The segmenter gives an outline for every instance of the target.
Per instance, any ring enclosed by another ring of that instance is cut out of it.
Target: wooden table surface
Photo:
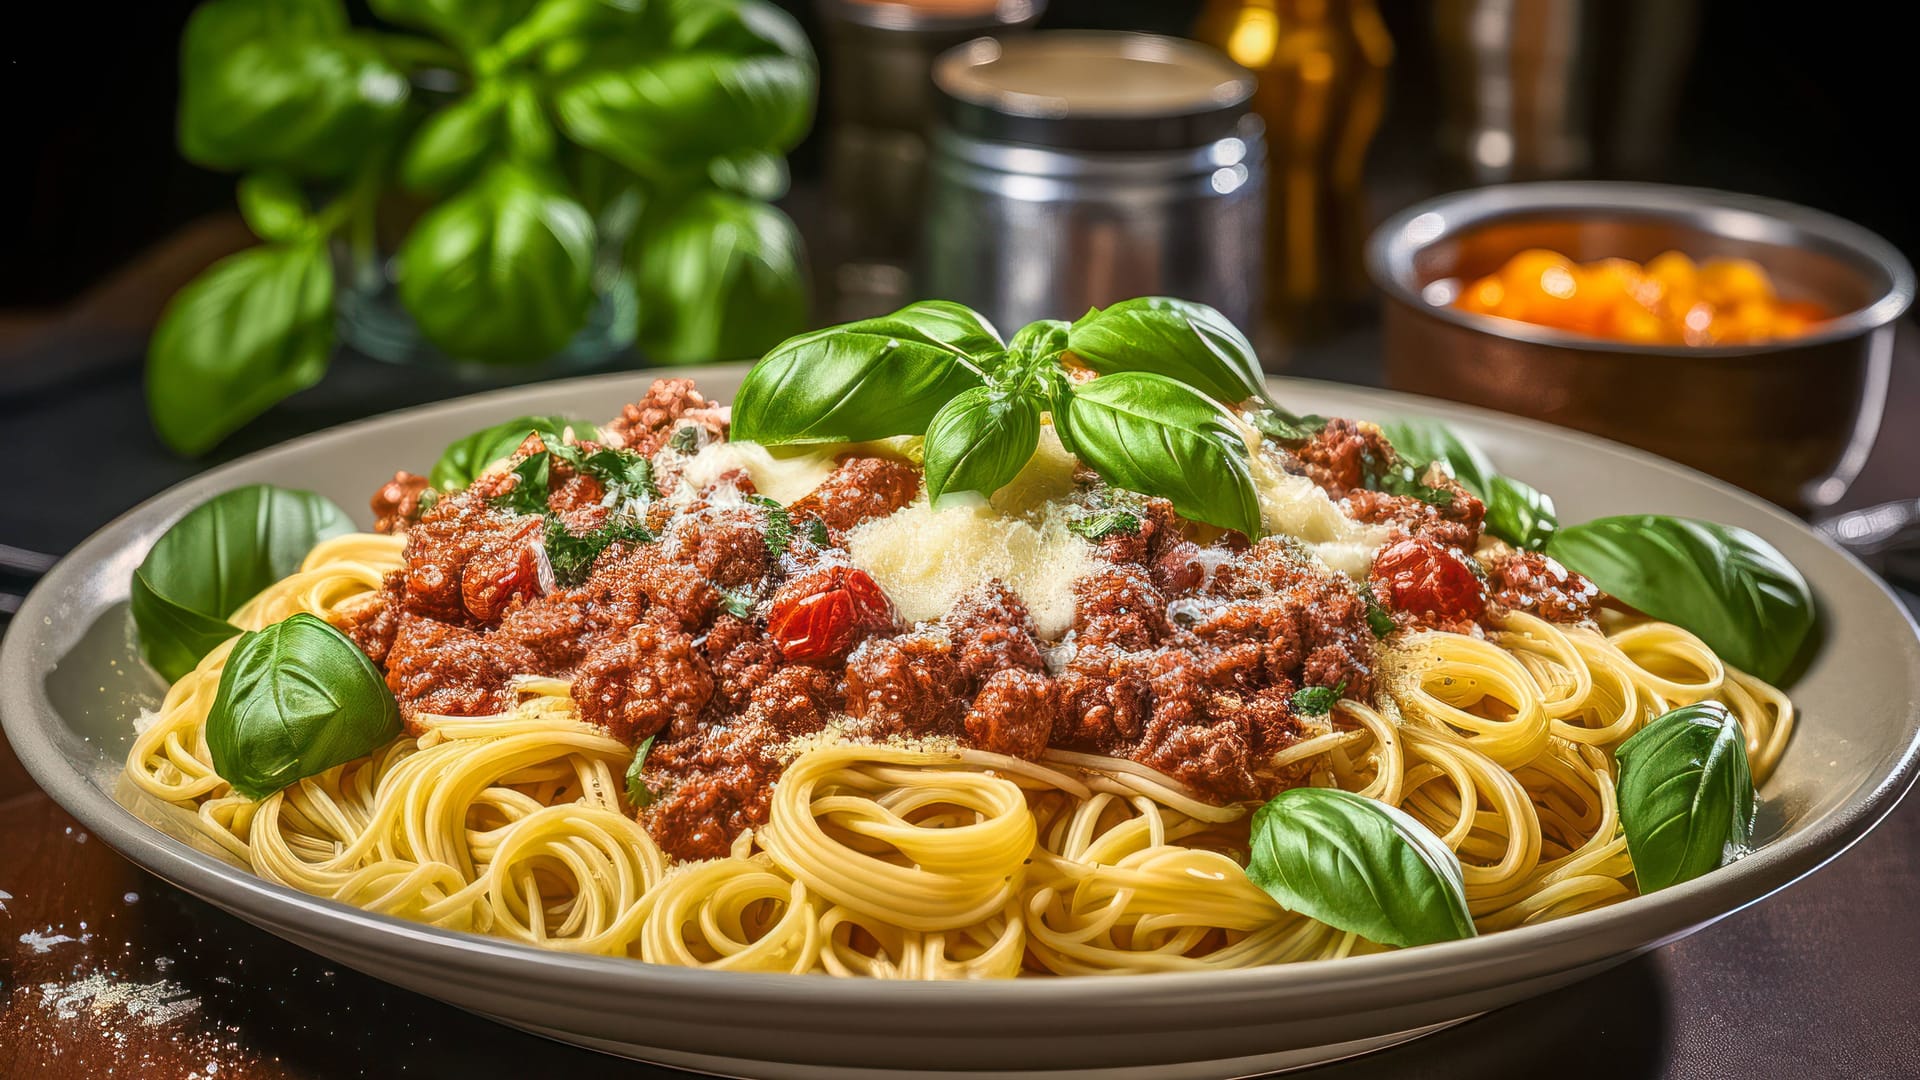
[[[282,1078],[596,1075],[618,1077],[681,1075],[524,1035],[330,964],[201,903],[141,871],[90,836],[35,787],[0,742],[0,1077]],[[1920,800],[1910,798],[1873,834],[1822,872],[1704,932],[1576,986],[1486,1016],[1415,1043],[1313,1073],[1330,1078],[1386,1077],[1920,1076]],[[86,431],[88,453],[82,471],[9,470],[10,491],[0,543],[61,552],[122,509],[207,465],[173,460],[148,434],[135,372],[125,366],[25,398],[0,399],[0,430],[11,459]],[[339,421],[451,394],[444,378],[346,357],[326,384],[281,406],[222,451],[231,456]],[[1919,494],[1920,351],[1905,333],[1887,428],[1851,503]],[[1295,371],[1368,383],[1378,374],[1362,343],[1295,359]]]

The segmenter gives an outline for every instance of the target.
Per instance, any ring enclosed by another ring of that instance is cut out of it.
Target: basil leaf
[[[1551,497],[1524,483],[1502,474],[1497,474],[1492,477],[1490,497],[1486,499],[1485,528],[1496,536],[1524,550],[1539,551],[1547,545],[1558,528],[1556,510]]]
[[[238,184],[237,199],[242,216],[249,228],[264,241],[294,241],[302,238],[310,223],[310,209],[305,195],[287,175],[275,172],[256,172],[243,177]]]
[[[515,79],[505,83],[504,136],[505,151],[513,160],[532,165],[544,165],[554,158],[558,148],[558,138],[539,91],[530,80]]]
[[[1253,814],[1248,878],[1286,908],[1377,943],[1403,947],[1471,937],[1477,933],[1467,906],[1462,871],[1456,856],[1430,830],[1400,810],[1349,792],[1325,788],[1294,788],[1274,797]]]
[[[405,75],[386,61],[371,40],[349,35],[345,10],[337,0],[209,0],[196,8],[188,21],[181,47],[181,94],[178,121],[178,142],[186,158],[208,168],[232,170],[274,168],[303,176],[336,177],[347,173],[403,124],[409,88]]]
[[[1628,515],[1603,518],[1558,530],[1546,546],[1546,553],[1590,579],[1602,590],[1650,616],[1687,628],[1734,666],[1764,680],[1778,683],[1787,674],[1813,630],[1817,610],[1805,579],[1778,550],[1747,530],[1702,521],[1658,515]]]
[[[664,180],[693,162],[704,163],[743,150],[787,150],[797,144],[810,123],[816,78],[813,53],[793,17],[759,0],[668,0],[660,11],[667,24],[665,39],[639,55],[609,49],[560,81],[552,101],[562,126],[572,141],[606,155],[643,176]]]
[[[641,809],[650,805],[654,798],[654,794],[645,784],[643,773],[646,758],[655,740],[655,736],[649,736],[638,745],[633,759],[625,775],[628,803],[636,809]]]
[[[1309,686],[1300,688],[1290,698],[1291,706],[1296,713],[1309,716],[1327,716],[1339,701],[1348,683],[1344,679],[1334,686]]]
[[[1121,372],[1072,387],[1059,403],[1065,407],[1054,420],[1067,434],[1073,450],[1113,486],[1167,498],[1177,512],[1191,519],[1242,532],[1252,539],[1261,536],[1261,513],[1250,471],[1248,450],[1229,414],[1219,405],[1187,385],[1164,376],[1142,372]]]
[[[380,671],[350,639],[321,618],[302,611],[278,623],[243,635],[228,656],[204,730],[214,769],[238,794],[260,800],[299,780],[366,755],[395,738],[402,731],[399,708]]]
[[[1206,305],[1167,297],[1140,297],[1090,311],[1070,328],[1068,349],[1086,367],[1103,374],[1132,371],[1154,372],[1179,380],[1225,404],[1236,405],[1251,398],[1267,399],[1263,373],[1251,342],[1223,314]]]
[[[712,586],[719,595],[721,608],[737,619],[747,620],[752,618],[757,601],[749,590],[742,588],[731,588],[716,584]]]
[[[1544,547],[1559,526],[1552,497],[1524,483],[1497,472],[1490,460],[1477,446],[1453,433],[1445,424],[1428,420],[1401,420],[1381,425],[1392,446],[1416,476],[1424,474],[1426,465],[1435,462],[1444,463],[1460,484],[1486,504],[1485,526],[1488,532],[1524,550],[1538,551]]]
[[[326,369],[334,342],[333,269],[324,246],[316,239],[293,245],[269,245],[246,250],[225,258],[185,286],[167,304],[150,342],[145,379],[149,409],[157,433],[173,450],[190,455],[202,453],[282,399],[319,381]]]
[[[502,33],[522,20],[536,5],[536,0],[369,0],[369,6],[375,15],[386,21],[427,31],[471,55],[498,39]]]
[[[706,362],[756,357],[808,325],[809,297],[801,239],[793,223],[773,206],[719,191],[704,191],[673,203],[650,206],[630,240],[628,256],[639,304],[638,345],[651,360],[666,363]]]
[[[402,187],[417,193],[437,194],[470,182],[481,170],[498,140],[505,103],[495,84],[483,84],[472,93],[448,105],[426,119],[412,137],[402,157],[398,174]]]
[[[1005,348],[991,325],[973,310],[947,301],[922,301],[882,317],[817,330],[788,339],[769,352],[751,369],[733,403],[732,438],[766,444],[871,440],[890,436],[923,434],[940,408],[962,391],[982,384],[982,373],[1000,360]]]
[[[707,178],[719,189],[755,200],[768,201],[780,198],[788,192],[791,181],[789,168],[785,158],[779,154],[760,149],[748,149],[721,156],[708,163]]]
[[[929,499],[937,505],[943,495],[954,492],[977,492],[986,497],[1015,478],[1039,446],[1040,410],[1032,397],[986,387],[973,387],[957,395],[936,414],[927,429],[924,447],[924,470]]]
[[[1247,421],[1264,435],[1281,443],[1301,443],[1310,439],[1327,425],[1327,418],[1313,414],[1300,416],[1272,407],[1261,407],[1248,410],[1244,415]]]
[[[241,631],[226,619],[266,587],[297,571],[311,549],[321,540],[353,531],[352,523],[338,507],[317,493],[254,484],[222,493],[195,507],[160,536],[132,577],[129,605],[147,661],[165,678],[174,682],[192,670],[209,651]]]
[[[511,456],[530,434],[538,434],[549,447],[563,444],[564,431],[571,428],[578,440],[598,440],[599,429],[591,424],[558,416],[530,416],[515,418],[484,428],[448,445],[430,472],[429,479],[433,487],[445,490],[461,490],[467,487],[491,464]]]
[[[587,211],[541,174],[511,163],[498,163],[471,186],[427,213],[415,226],[399,253],[399,297],[426,337],[453,357],[490,363],[521,363],[541,360],[565,346],[585,322],[593,300],[592,275],[596,240],[593,221]]]
[[[1438,461],[1446,463],[1454,476],[1468,491],[1484,501],[1488,500],[1497,471],[1489,458],[1475,445],[1459,437],[1445,424],[1434,420],[1404,419],[1380,424],[1382,432],[1402,459],[1417,466]]]
[[[1021,328],[1009,342],[1007,353],[1012,365],[1024,369],[1054,364],[1067,348],[1070,337],[1070,324],[1061,320],[1038,320]]]
[[[1697,877],[1742,855],[1751,836],[1756,804],[1744,735],[1736,719],[1722,704],[1708,701],[1679,708],[1660,717],[1622,743],[1615,753],[1621,767],[1616,785],[1621,819],[1640,892],[1649,893]]]

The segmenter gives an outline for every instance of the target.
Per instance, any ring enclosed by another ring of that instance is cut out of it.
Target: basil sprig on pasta
[[[986,319],[962,305],[939,300],[912,304],[892,314],[799,335],[774,348],[749,373],[733,405],[733,437],[768,444],[858,441],[900,435],[925,435],[925,471],[930,498],[968,491],[987,496],[1012,480],[1034,453],[1045,414],[1066,446],[1115,487],[1166,498],[1188,518],[1259,537],[1262,523],[1246,444],[1228,407],[1254,402],[1262,416],[1310,428],[1310,421],[1282,411],[1269,399],[1252,346],[1222,314],[1204,305],[1166,298],[1142,298],[1091,311],[1076,323],[1036,321],[1005,342]],[[1101,373],[1089,382],[1069,377],[1068,365]]]
[[[206,741],[215,771],[240,794],[258,801],[303,778],[364,756],[398,736],[402,726],[398,706],[380,671],[359,647],[323,619],[304,612],[242,636],[228,655],[206,724]]]
[[[1710,700],[1676,709],[1658,718],[1622,743],[1615,753],[1621,769],[1616,786],[1623,828],[1641,893],[1649,893],[1691,879],[1719,867],[1743,852],[1750,838],[1755,811],[1755,795],[1743,731],[1730,710]]]
[[[346,513],[326,498],[310,492],[259,484],[229,490],[195,507],[162,534],[134,574],[130,589],[130,607],[147,661],[170,682],[187,674],[216,646],[242,632],[227,618],[264,588],[297,571],[316,543],[353,530]]]
[[[1463,871],[1456,856],[1436,835],[1403,811],[1350,792],[1328,788],[1294,788],[1277,795],[1253,814],[1247,878],[1286,908],[1377,943],[1404,947],[1475,936],[1465,894]]]

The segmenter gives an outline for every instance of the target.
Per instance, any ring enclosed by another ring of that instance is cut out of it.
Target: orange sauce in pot
[[[1752,260],[1719,258],[1697,262],[1677,251],[1666,252],[1643,264],[1615,257],[1579,264],[1552,250],[1532,249],[1519,252],[1497,271],[1467,284],[1453,303],[1457,308],[1610,340],[1643,344],[1721,345],[1758,343],[1802,335],[1830,315],[1816,304],[1779,299],[1767,271]]]

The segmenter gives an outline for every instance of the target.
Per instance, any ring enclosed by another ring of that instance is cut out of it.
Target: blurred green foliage
[[[371,0],[373,14],[399,30],[351,26],[341,0],[205,0],[190,18],[181,50],[180,149],[194,163],[241,173],[241,211],[264,245],[218,264],[175,296],[156,331],[148,356],[149,403],[157,432],[181,453],[201,453],[283,397],[320,379],[333,343],[334,253],[363,264],[374,257],[375,215],[398,196],[419,207],[393,257],[399,299],[430,343],[454,358],[494,364],[536,363],[568,345],[604,291],[628,289],[639,312],[637,343],[649,359],[673,363],[753,357],[804,326],[808,296],[797,230],[769,201],[786,191],[785,153],[803,137],[813,114],[818,70],[798,24],[765,0]]]

